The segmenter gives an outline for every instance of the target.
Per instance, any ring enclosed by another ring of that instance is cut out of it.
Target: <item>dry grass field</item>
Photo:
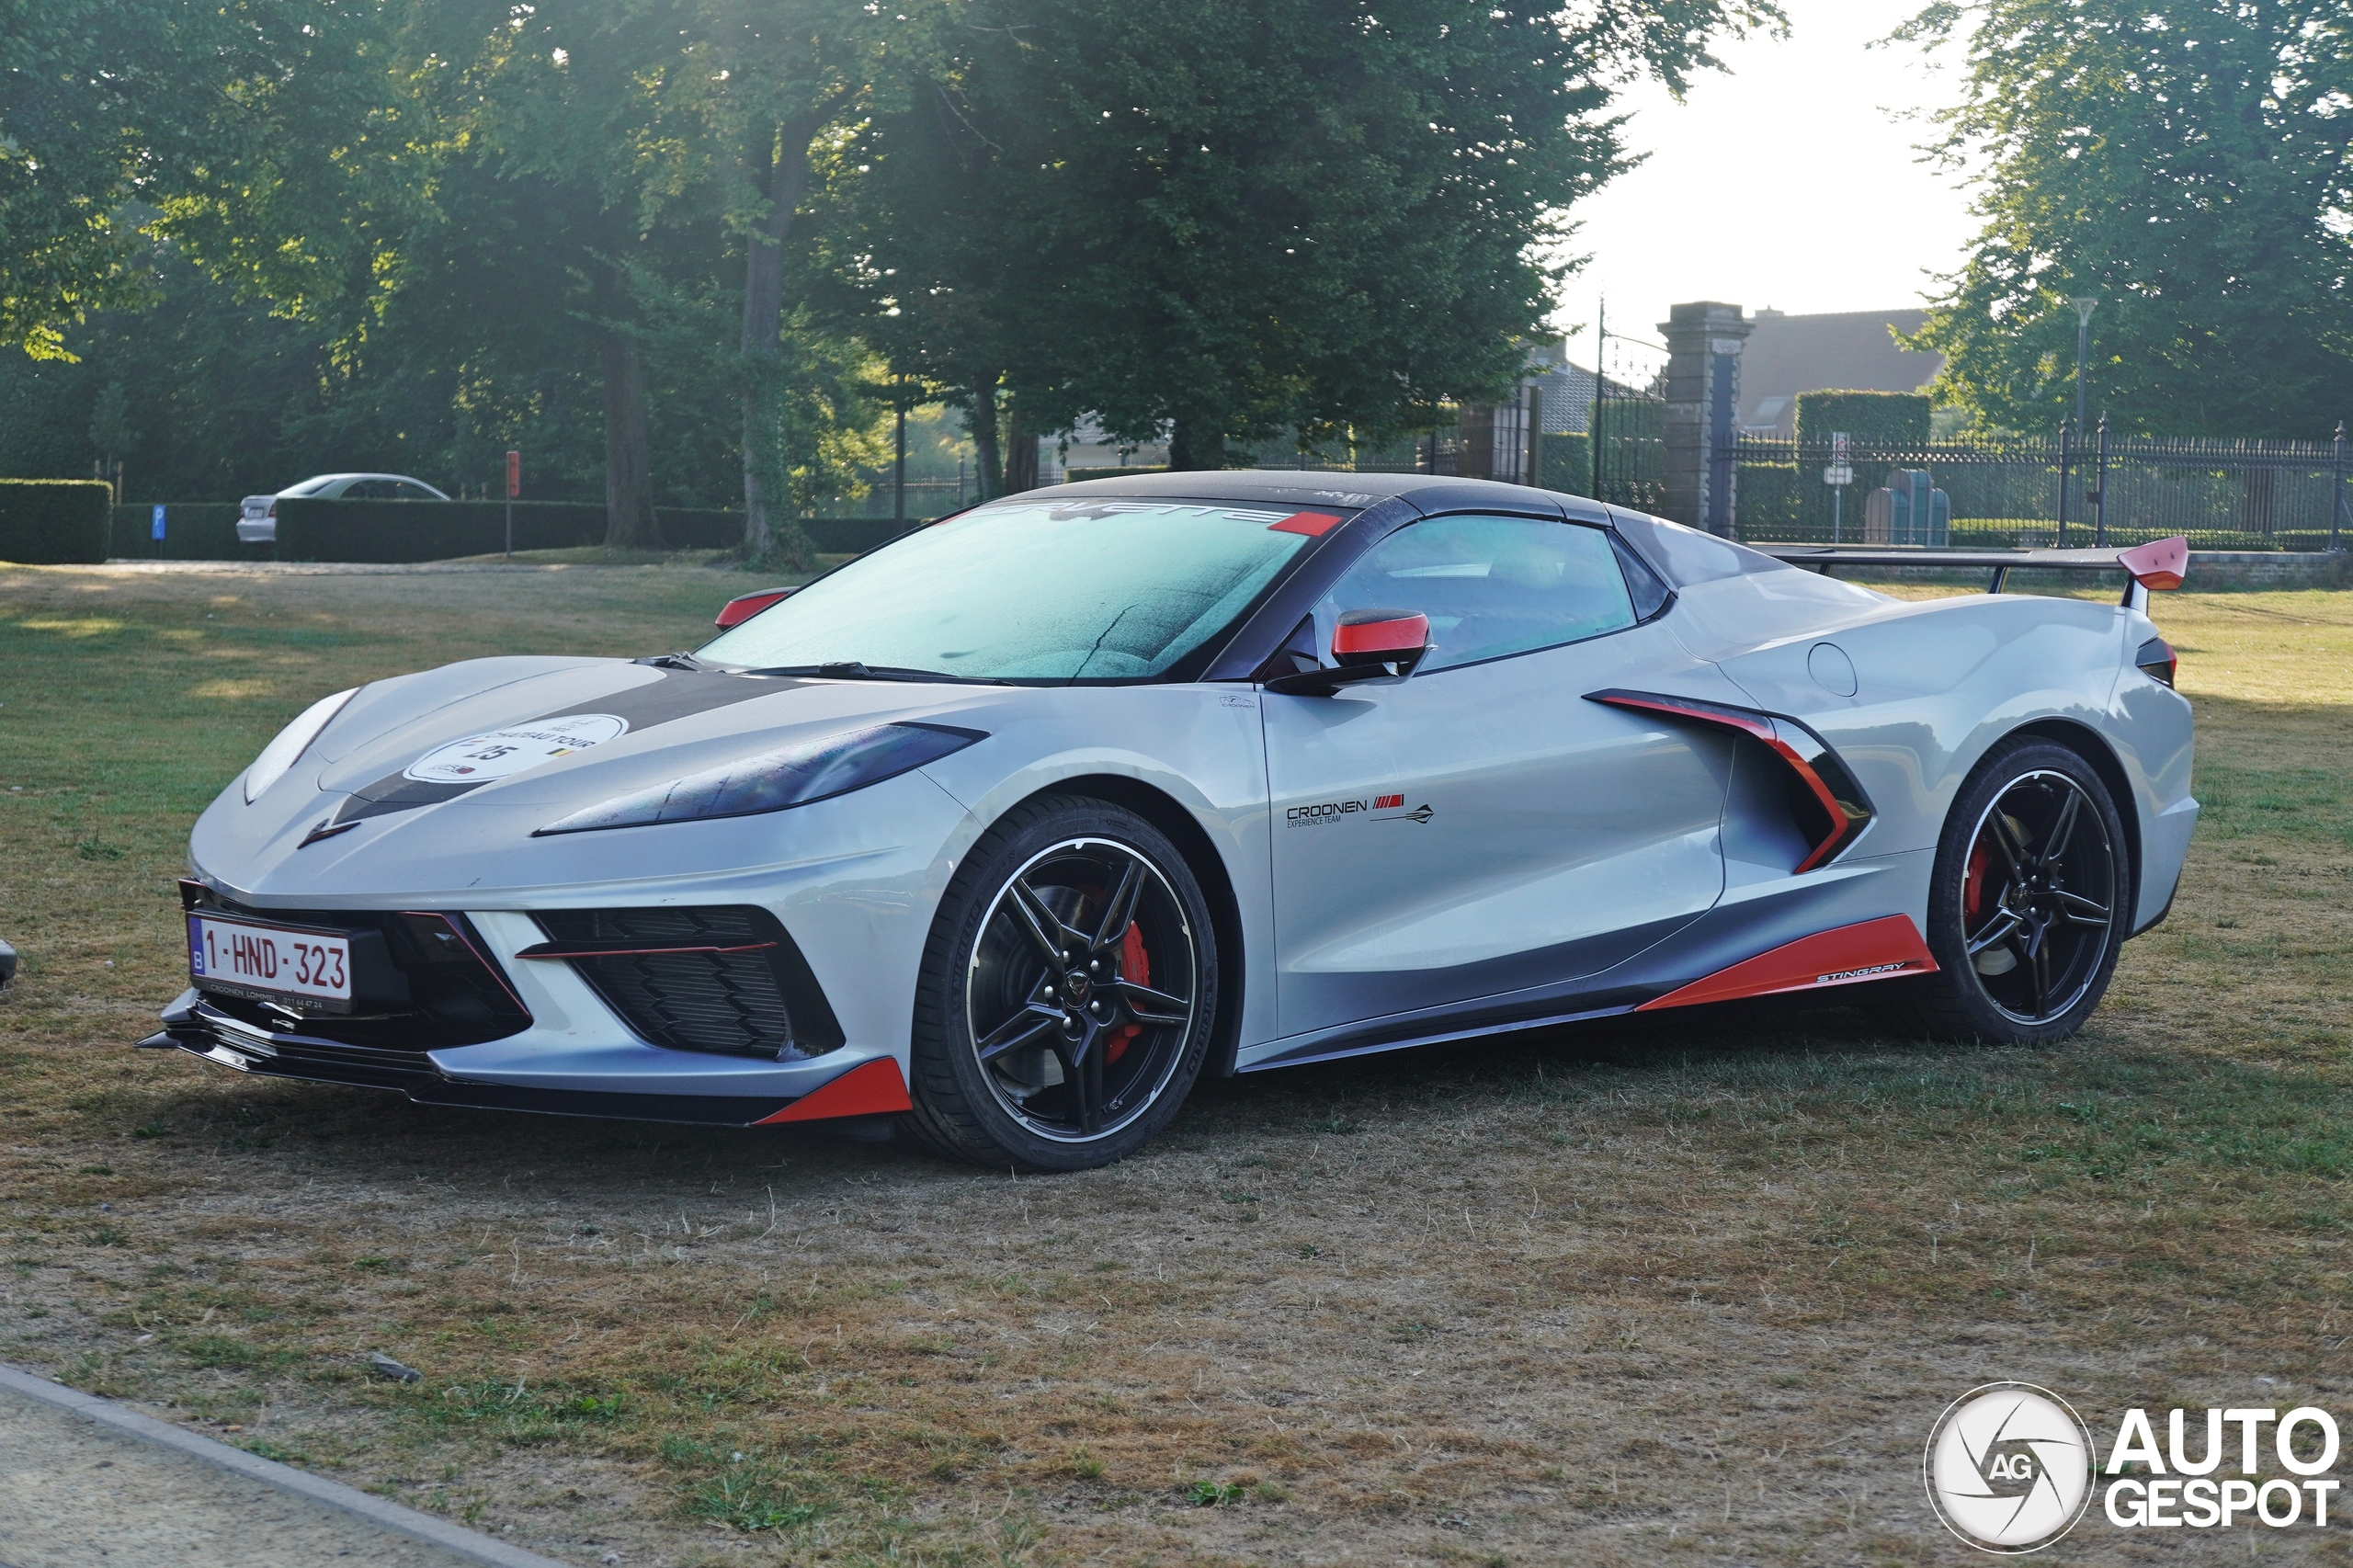
[[[191,818],[282,721],[316,695],[379,675],[491,651],[651,652],[691,643],[743,577],[675,563],[451,573],[0,569],[0,929],[28,953],[26,973],[0,1000],[0,1356],[581,1563],[1925,1563],[1965,1561],[1921,1496],[1918,1445],[1945,1403],[1980,1381],[2024,1378],[2067,1394],[2105,1443],[2125,1405],[2353,1405],[2353,983],[2352,594],[2173,595],[2157,607],[2200,715],[2203,821],[2173,918],[2128,949],[2109,1003],[2082,1037],[2055,1051],[1955,1050],[1881,1037],[1858,1012],[1750,1006],[1207,1084],[1167,1137],[1120,1168],[1023,1180],[941,1165],[907,1146],[422,1109],[389,1096],[240,1078],[177,1055],[128,1050],[183,981],[173,886]],[[2337,1561],[2344,1530],[2116,1531],[2095,1512],[2051,1557],[2083,1562]],[[425,1372],[412,1386],[369,1378],[379,1349]]]

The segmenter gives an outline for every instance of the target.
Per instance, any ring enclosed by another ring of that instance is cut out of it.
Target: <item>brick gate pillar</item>
[[[1671,520],[1726,537],[1734,533],[1739,356],[1753,328],[1737,304],[1698,301],[1671,305],[1669,320],[1660,324],[1669,354],[1665,381],[1664,474],[1665,515]]]

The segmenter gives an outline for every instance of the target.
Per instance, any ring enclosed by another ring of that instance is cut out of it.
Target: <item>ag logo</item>
[[[2096,1459],[2088,1432],[2073,1409],[2056,1395],[2031,1384],[1998,1381],[1971,1391],[1946,1410],[1928,1437],[1923,1467],[1927,1494],[1941,1522],[1963,1540],[1985,1551],[2008,1554],[2032,1552],[2060,1539],[2077,1522],[2089,1504]]]

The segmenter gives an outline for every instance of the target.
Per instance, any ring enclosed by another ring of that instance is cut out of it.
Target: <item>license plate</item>
[[[199,987],[267,1000],[290,1001],[321,1011],[349,1011],[352,994],[348,937],[337,933],[270,926],[192,913],[188,917],[190,971]]]

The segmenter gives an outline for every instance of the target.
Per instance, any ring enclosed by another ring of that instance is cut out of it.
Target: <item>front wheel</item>
[[[2103,997],[2131,924],[2132,890],[2123,826],[2105,782],[2079,754],[2053,743],[2027,738],[1998,746],[1964,784],[1947,819],[1932,873],[1927,937],[1939,971],[1915,983],[1899,1013],[1904,1021],[1939,1037],[2019,1044],[2048,1042],[2075,1033]]]
[[[1075,1170],[1106,1165],[1131,1153],[1173,1118],[1200,1072],[1217,1010],[1219,968],[1208,909],[1195,876],[1171,842],[1142,817],[1107,801],[1051,796],[1017,808],[982,837],[950,882],[926,949],[915,1016],[911,1129],[938,1152],[977,1163],[1034,1170]]]

